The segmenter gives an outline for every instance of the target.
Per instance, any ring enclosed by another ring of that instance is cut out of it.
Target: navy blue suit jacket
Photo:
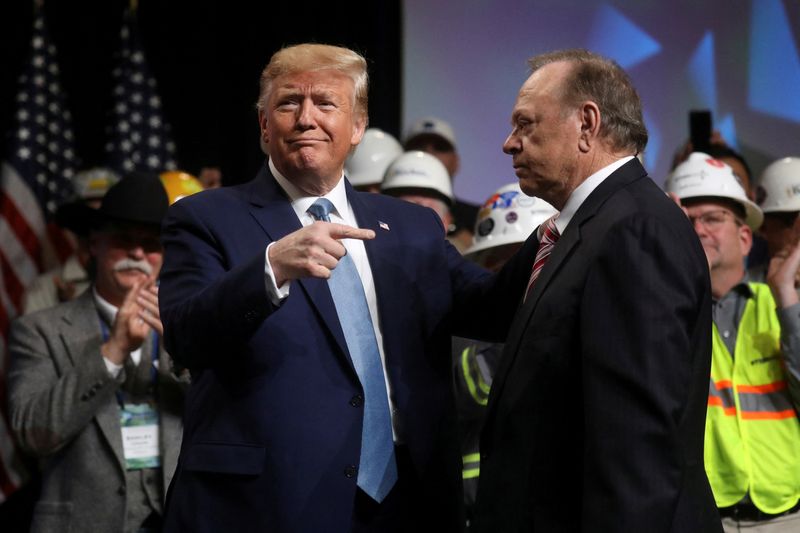
[[[359,463],[362,422],[361,387],[351,362],[326,280],[308,278],[292,281],[290,296],[275,308],[266,293],[264,270],[266,245],[302,227],[286,196],[265,167],[249,184],[199,193],[172,205],[164,225],[165,260],[160,283],[160,303],[167,347],[176,360],[192,370],[193,382],[188,395],[183,445],[179,465],[170,490],[166,513],[167,531],[350,531],[356,487],[353,466]],[[451,333],[502,340],[521,296],[535,255],[535,244],[526,248],[496,277],[465,261],[444,238],[444,230],[434,211],[381,195],[357,192],[347,184],[347,195],[360,227],[374,229],[377,238],[364,242],[375,283],[386,361],[401,439],[409,451],[427,510],[409,509],[409,513],[436,513],[435,523],[444,530],[458,530],[461,496],[449,359]]]

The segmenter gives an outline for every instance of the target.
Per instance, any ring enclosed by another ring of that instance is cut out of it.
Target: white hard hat
[[[414,138],[421,135],[432,135],[440,137],[449,143],[454,150],[456,147],[456,140],[453,128],[445,121],[435,117],[426,117],[414,122],[407,132],[404,143],[406,145]]]
[[[381,185],[381,192],[396,196],[405,193],[431,193],[451,206],[453,199],[452,187],[449,174],[445,166],[434,156],[421,151],[408,151],[397,157],[388,167]]]
[[[741,184],[730,166],[702,152],[694,152],[669,175],[665,183],[665,191],[676,194],[681,200],[702,197],[713,197],[729,199],[741,205],[744,209],[746,217],[745,222],[751,229],[755,230],[759,228],[763,220],[763,214],[761,210],[755,203],[748,199]]]
[[[473,254],[489,248],[515,243],[523,243],[537,227],[550,217],[558,212],[554,207],[542,199],[525,195],[520,189],[518,181],[502,187],[486,200],[480,210],[476,221],[473,245],[465,251],[465,255]]]
[[[381,183],[384,174],[389,164],[403,152],[402,146],[393,136],[377,128],[370,128],[365,132],[361,141],[355,150],[348,158],[345,163],[345,172],[350,183],[355,186],[361,186],[372,185]]]
[[[764,213],[779,212],[789,212],[800,211],[800,157],[786,157],[775,161],[768,166],[761,175],[757,195],[760,206]]]
[[[120,180],[120,176],[111,169],[102,167],[96,167],[84,170],[76,173],[73,178],[73,183],[77,197],[83,200],[101,199],[112,185],[116,184]]]

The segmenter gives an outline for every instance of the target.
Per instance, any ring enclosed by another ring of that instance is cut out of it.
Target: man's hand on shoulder
[[[340,240],[346,238],[368,240],[375,238],[374,230],[362,229],[340,224],[324,222],[315,222],[280,239],[270,248],[268,258],[278,287],[282,286],[285,282],[305,277],[313,277],[328,279],[341,258],[346,254],[346,249]]]

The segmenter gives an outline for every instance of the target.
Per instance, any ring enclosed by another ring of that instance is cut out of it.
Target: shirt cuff
[[[119,365],[114,363],[107,359],[108,358],[103,357],[103,361],[105,365],[106,369],[113,379],[117,379],[119,376],[123,368],[123,365]]]
[[[264,271],[265,275],[265,282],[267,293],[271,303],[275,306],[279,306],[282,301],[289,295],[291,281],[287,281],[280,287],[277,286],[273,270],[269,260],[269,249],[276,243],[272,242],[267,246],[265,254],[265,267]]]
[[[800,334],[800,303],[796,303],[786,308],[781,309],[777,309],[778,318],[781,326],[781,330],[784,335],[795,335]]]

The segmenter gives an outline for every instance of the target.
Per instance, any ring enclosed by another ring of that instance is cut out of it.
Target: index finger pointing
[[[332,238],[337,239],[349,238],[363,240],[370,240],[375,238],[375,234],[374,230],[353,227],[341,224],[331,224],[329,234]]]

